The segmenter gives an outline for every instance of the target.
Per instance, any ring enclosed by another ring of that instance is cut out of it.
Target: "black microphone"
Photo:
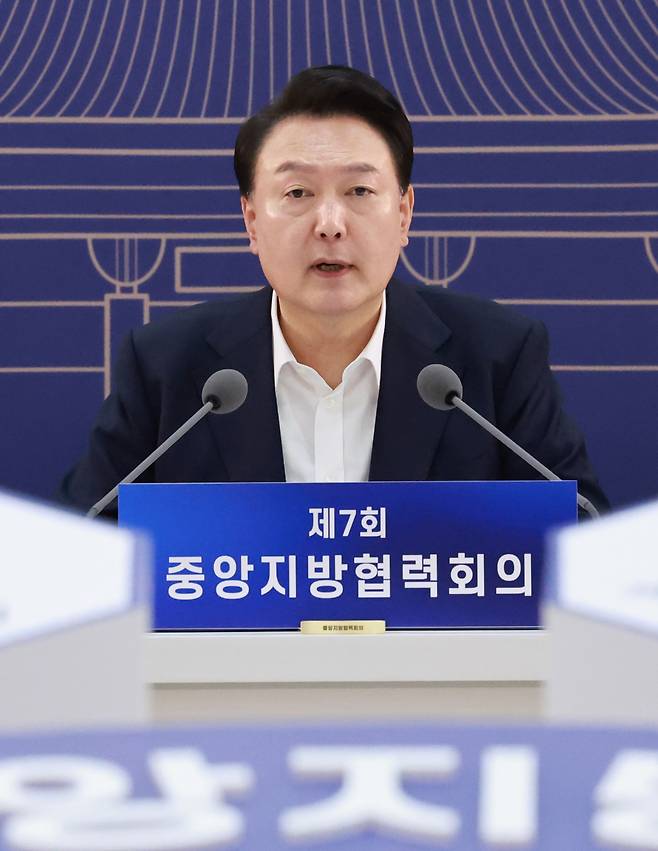
[[[95,517],[102,511],[117,497],[119,485],[133,482],[194,426],[210,412],[218,414],[228,414],[238,409],[245,401],[248,391],[248,382],[241,372],[231,369],[223,369],[212,374],[206,381],[202,390],[202,398],[203,406],[135,468],[87,512],[87,517]]]
[[[461,381],[453,370],[442,364],[430,364],[421,370],[417,379],[418,393],[426,404],[436,409],[446,411],[458,408],[469,417],[547,479],[553,481],[562,481],[558,476],[462,400],[463,389]],[[581,494],[577,493],[578,505],[592,517],[598,517],[599,513],[595,506]]]

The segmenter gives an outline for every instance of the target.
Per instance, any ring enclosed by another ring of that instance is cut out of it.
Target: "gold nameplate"
[[[311,635],[364,635],[383,634],[386,630],[386,624],[384,620],[369,620],[361,621],[351,620],[329,621],[308,620],[300,622],[300,630],[302,634]]]

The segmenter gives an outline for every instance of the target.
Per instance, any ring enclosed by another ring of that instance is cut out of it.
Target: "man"
[[[142,481],[330,481],[534,478],[534,472],[460,413],[435,411],[424,404],[416,392],[417,373],[428,363],[447,363],[462,379],[466,400],[561,477],[578,479],[580,491],[600,507],[607,505],[589,465],[582,437],[561,409],[558,391],[548,366],[544,327],[491,302],[403,284],[391,278],[402,246],[407,244],[414,202],[411,178],[413,143],[410,125],[397,100],[372,77],[347,67],[309,68],[294,77],[277,100],[243,124],[237,139],[234,162],[251,251],[256,254],[271,287],[236,299],[203,304],[133,332],[125,343],[114,371],[114,391],[103,405],[85,456],[62,484],[63,499],[84,509],[96,502],[200,406],[200,391],[207,377],[221,367],[241,370],[249,382],[249,395],[241,409],[225,417],[209,416],[143,475]]]

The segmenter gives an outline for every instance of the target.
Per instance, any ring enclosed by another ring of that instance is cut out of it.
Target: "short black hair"
[[[278,98],[248,119],[240,128],[235,145],[234,167],[241,195],[248,196],[253,188],[256,160],[266,137],[279,122],[292,116],[305,115],[318,117],[353,116],[366,122],[383,137],[391,152],[401,190],[405,192],[409,186],[413,161],[413,136],[409,121],[397,99],[372,76],[351,67],[338,65],[328,65],[305,69],[292,77]]]

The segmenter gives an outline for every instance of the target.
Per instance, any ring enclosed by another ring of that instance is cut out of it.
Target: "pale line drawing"
[[[12,7],[4,27],[0,35],[0,44],[2,43],[9,28],[16,12],[18,8],[18,3],[14,3]]]
[[[94,0],[89,0],[84,19],[74,46],[71,52],[68,60],[59,78],[38,106],[32,110],[34,116],[38,116],[41,111],[48,104],[58,91],[70,68],[77,54],[84,35],[86,31],[91,12],[94,4]]]
[[[649,261],[654,270],[658,274],[658,260],[654,254],[650,236],[646,236],[644,240],[644,247]],[[653,235],[654,238],[658,237],[658,233]]]
[[[636,52],[631,49],[626,40],[620,32],[608,12],[605,8],[601,0],[596,0],[606,20],[617,36],[619,40],[626,48],[628,52],[642,68],[648,74],[653,78],[658,81],[658,75],[640,59]],[[655,54],[655,50],[651,47],[635,24],[632,18],[628,13],[623,2],[617,5],[625,17],[629,25],[633,30],[637,37],[649,52]],[[658,28],[654,30],[658,36]]]
[[[65,17],[58,34],[54,45],[47,60],[43,66],[40,73],[30,89],[16,105],[9,111],[8,116],[11,116],[20,110],[21,107],[25,104],[41,82],[50,67],[55,56],[58,50],[69,22],[73,6],[73,0],[69,0],[69,3]]]
[[[185,254],[249,254],[248,246],[225,245],[227,246],[175,246],[174,251],[174,291],[178,293],[243,293],[251,292],[261,289],[263,285],[253,286],[228,285],[208,286],[199,286],[183,284],[182,277],[182,262]]]
[[[132,70],[137,52],[142,33],[146,9],[146,0],[142,0],[142,4],[136,33],[130,58],[122,79],[119,89],[112,103],[106,112],[111,115],[119,102],[124,91],[129,76]]]
[[[457,278],[463,273],[470,263],[475,251],[476,239],[466,234],[461,237],[469,239],[469,246],[467,250],[466,255],[462,263],[452,275],[447,275],[447,267],[443,277],[436,278],[420,275],[412,265],[406,255],[404,248],[401,250],[400,257],[405,268],[415,279],[427,285],[435,285],[446,286]],[[436,253],[438,250],[438,234],[433,234],[435,255],[434,260],[434,269],[438,271],[439,265]],[[426,251],[427,249],[428,241],[426,241]],[[426,258],[426,271],[428,264]]]
[[[32,5],[23,25],[22,29],[13,47],[3,65],[0,69],[0,76],[3,74],[13,59],[21,44],[31,21],[36,7],[36,0],[33,0]],[[4,94],[0,99],[0,101],[4,98]],[[14,10],[17,8],[18,4],[16,4]]]
[[[480,73],[476,63],[474,62],[467,40],[464,36],[460,20],[454,5],[454,0],[450,0],[450,6],[461,43],[470,65],[474,74],[486,96],[494,106],[498,113],[503,114],[504,111],[487,86]]]
[[[128,191],[137,190],[141,192],[148,191],[170,191],[174,190],[204,192],[229,191],[238,192],[238,185],[223,185],[173,184],[152,185],[142,184],[111,185],[101,184],[25,184],[23,185],[4,185],[0,187],[2,191],[41,191],[46,190],[55,191],[59,190],[74,191]],[[642,184],[642,186],[652,187],[652,184]],[[581,184],[574,184],[580,188]],[[631,183],[631,187],[636,186]]]
[[[305,30],[306,52],[306,61],[307,67],[312,67],[312,53],[311,38],[310,34],[311,32],[310,15],[309,0],[304,0]]]
[[[41,45],[44,36],[47,30],[55,8],[54,2],[50,7],[48,14],[40,32],[36,40],[29,56],[25,61],[19,73],[14,78],[11,84],[0,97],[0,103],[8,97],[21,80],[30,66],[35,55]],[[3,72],[8,62],[6,62],[2,70]],[[19,40],[20,41],[23,35],[24,29]]]
[[[59,154],[87,156],[193,156],[201,157],[206,156],[233,156],[233,149],[192,149],[188,148],[176,149],[134,148],[130,149],[122,148],[27,148],[0,148],[0,154],[23,155],[50,155]]]
[[[601,63],[593,50],[583,37],[565,3],[561,0],[561,4],[570,23],[579,40],[591,59],[608,80],[628,97],[646,111],[651,111],[652,107],[633,94],[609,73],[605,66]],[[593,20],[581,0],[580,4],[594,32],[610,57],[621,70],[637,85],[652,97],[652,93],[636,80],[619,61]]]
[[[67,308],[71,307],[80,308],[95,308],[102,307],[103,301],[5,301],[0,301],[0,309],[13,308],[31,308],[35,307],[42,308]]]
[[[250,42],[249,67],[249,76],[248,93],[247,112],[251,114],[253,99],[254,73],[255,45],[255,20],[256,16],[255,9],[255,0],[251,0]]]
[[[218,38],[219,0],[214,0],[214,6],[213,21],[210,52],[207,77],[202,106],[201,115],[205,117],[208,104],[212,75],[214,67],[215,51]],[[272,53],[272,44],[270,40],[270,53]],[[272,0],[270,0],[270,12],[271,10],[271,4]],[[270,63],[272,63],[272,58],[270,55]]]
[[[110,275],[102,266],[99,261],[95,251],[93,237],[88,237],[86,241],[89,255],[93,265],[99,275],[114,286],[123,286],[125,282],[119,279],[118,265],[118,261],[115,259],[115,276]],[[128,283],[137,288],[152,276],[159,267],[163,258],[166,246],[166,239],[161,239],[156,259],[143,275]],[[109,237],[106,235],[103,239],[115,239],[118,247],[118,238],[113,235]],[[139,238],[144,238],[141,234]],[[134,235],[129,238],[135,238]]]
[[[183,7],[183,3],[179,2],[176,24],[167,71],[163,87],[157,104],[154,110],[154,115],[158,115],[161,107],[165,99],[170,82],[174,63],[177,51],[180,34],[180,29]]]
[[[104,367],[86,367],[54,366],[52,367],[0,367],[0,374],[49,373],[104,373]]]
[[[474,9],[472,0],[468,0],[469,11],[477,32],[479,39],[490,65],[499,81],[507,93],[521,110],[526,114],[530,112],[523,102],[521,102],[498,69],[480,26],[478,18]]]
[[[554,114],[554,110],[550,108],[530,85],[527,81],[519,68],[509,47],[500,26],[491,0],[487,0],[488,10],[495,29],[506,56],[520,81],[537,103],[549,114]]]
[[[0,230],[0,241],[9,240],[72,240],[83,241],[87,239],[118,239],[127,238],[132,239],[136,238],[135,232],[120,232],[116,231],[110,232],[105,231],[63,232],[55,233],[51,231],[24,233],[20,232],[10,233]],[[242,232],[237,231],[225,232],[207,232],[201,233],[174,231],[140,231],[138,235],[140,239],[149,240],[166,239],[164,240],[179,239],[193,240],[227,239],[245,236]],[[640,236],[645,236],[648,232],[643,232]]]
[[[552,84],[545,74],[529,48],[521,30],[509,4],[509,0],[505,0],[506,10],[517,37],[534,69],[547,87],[559,101],[563,103],[565,107],[575,114],[582,111],[578,109],[566,99],[562,95]],[[600,114],[603,110],[595,110]]]
[[[86,116],[92,109],[101,94],[106,81],[113,67],[121,40],[127,15],[128,8],[128,4],[125,2],[122,14],[111,55],[107,63],[102,79],[98,85],[95,93],[81,114],[82,116]]]
[[[551,52],[542,33],[541,28],[537,23],[529,4],[528,0],[524,0],[524,4],[538,38],[547,56],[562,78],[575,93],[580,98],[594,111],[598,113],[605,114],[605,110],[595,104],[573,84],[569,76],[565,74],[560,64],[555,58]],[[507,5],[511,17],[512,13]],[[622,112],[628,112],[628,110],[622,110]]]
[[[631,113],[610,115],[602,113],[594,114],[584,114],[522,115],[462,115],[458,116],[440,115],[429,116],[421,115],[408,115],[410,122],[441,123],[533,123],[545,122],[574,124],[587,123],[615,123],[638,122],[643,123],[656,120],[658,112],[649,113],[635,114]]]
[[[450,154],[515,153],[573,153],[577,152],[596,153],[639,151],[653,151],[658,150],[658,144],[622,144],[618,145],[545,145],[523,146],[508,145],[486,146],[472,146],[464,147],[460,146],[442,147],[429,146],[417,147],[414,150],[416,154]]]
[[[418,0],[413,0],[419,31],[426,59],[432,78],[443,101],[452,115],[455,115],[455,110],[440,82],[431,54],[429,50],[419,9]]]
[[[363,31],[364,41],[369,72],[372,77],[374,73],[368,33],[364,5],[364,0],[359,0],[360,8],[360,14]]]
[[[558,39],[568,56],[582,76],[592,87],[598,94],[622,112],[630,112],[631,110],[623,106],[597,84],[591,77],[578,61],[573,52],[569,47],[566,40],[563,36],[556,24],[552,13],[545,0],[542,0],[543,5],[547,16],[554,31]],[[582,40],[579,32],[576,32],[577,36]],[[573,23],[569,15],[568,16],[573,28]],[[589,53],[589,48],[585,45],[586,49]]]
[[[234,63],[235,58],[236,38],[237,8],[237,0],[233,1],[233,14],[231,28],[231,41],[228,76],[224,113],[224,117],[228,117],[230,106],[230,102],[232,94]]]
[[[551,365],[552,371],[559,372],[618,372],[622,373],[627,372],[658,372],[658,365]]]
[[[465,238],[467,237],[504,239],[509,238],[540,238],[553,239],[557,238],[576,239],[586,238],[621,239],[633,239],[658,238],[658,230],[591,231],[550,230],[522,231],[492,231],[475,228],[471,228],[467,230],[440,230],[441,236]],[[437,235],[437,230],[409,230],[409,237],[433,237]],[[25,238],[32,238],[32,235],[26,235]],[[4,238],[0,233],[0,240]],[[207,239],[212,237],[208,234]],[[70,237],[75,238],[76,234]]]
[[[164,2],[161,1],[154,40],[152,46],[146,73],[142,85],[139,95],[130,113],[130,118],[134,117],[141,104],[151,77],[155,56],[159,45],[162,25],[164,12]]]
[[[658,211],[629,211],[625,210],[617,211],[550,211],[492,211],[418,212],[414,213],[414,218],[471,218],[571,218],[595,218],[618,217],[625,218],[658,216]],[[1,214],[0,218],[46,218],[46,215],[34,214]],[[56,214],[49,214],[54,217],[66,218],[66,215],[60,216]],[[99,216],[90,216],[90,218],[102,218]],[[163,216],[167,218],[176,218],[173,216]],[[206,218],[204,215],[197,218]],[[70,216],[75,218],[75,213]]]
[[[415,88],[423,106],[428,114],[431,114],[432,110],[424,96],[421,85],[418,80],[412,59],[409,50],[405,27],[401,12],[399,0],[395,0],[396,11],[401,38],[402,38],[403,48],[407,63]]]
[[[655,25],[651,19],[647,14],[644,8],[643,8],[641,0],[635,0],[637,6],[639,10],[649,25],[658,36],[658,29]]]
[[[379,19],[379,25],[381,33],[384,50],[391,77],[397,98],[403,109],[406,113],[406,106],[398,82],[389,48],[388,40],[381,2],[381,0],[377,0],[377,7]]]
[[[636,85],[652,98],[655,100],[655,93],[650,90],[639,80],[631,72],[618,58],[602,34],[582,0],[579,1],[582,8],[597,36],[615,63],[626,76]],[[598,4],[608,24],[616,35],[630,56],[655,79],[658,80],[658,76],[650,70],[630,47],[619,31],[608,13],[602,5],[599,0]]]
[[[125,220],[187,220],[242,220],[242,214],[152,214],[140,213],[136,214],[112,213],[34,213],[25,214],[21,213],[13,214],[1,213],[0,219],[12,219],[16,218],[29,220],[36,219],[62,219]],[[422,213],[418,215],[430,215]]]
[[[435,0],[431,0],[431,6],[435,22],[439,35],[444,55],[448,62],[454,78],[468,103],[471,107],[475,115],[479,115],[479,111],[474,102],[471,98],[460,77],[457,72],[448,44],[445,37],[436,6]]]
[[[628,183],[620,182],[614,183],[581,183],[569,182],[565,183],[551,182],[542,183],[522,182],[496,183],[446,183],[442,182],[432,183],[418,183],[414,182],[413,186],[417,189],[433,189],[438,190],[447,189],[565,189],[570,190],[579,189],[643,189],[658,188],[658,182],[650,182]],[[45,188],[58,189],[57,185]],[[180,187],[173,186],[166,188],[175,189]],[[6,186],[2,189],[12,189]]]
[[[511,211],[491,211],[487,211],[421,212],[414,213],[414,217],[425,218],[437,217],[441,218],[460,217],[509,217],[524,218],[547,217],[603,217],[614,216],[623,217],[646,216],[658,216],[658,211],[630,211],[626,210],[616,211]],[[0,217],[14,218],[44,218],[48,216],[39,214],[2,214]],[[49,214],[58,217],[62,214]],[[99,216],[92,215],[91,218],[99,218]],[[173,216],[164,216],[168,218],[176,218]],[[74,217],[75,213],[70,215]]]
[[[646,123],[658,120],[658,112],[646,113],[610,114],[556,114],[548,115],[538,114],[520,115],[516,114],[504,115],[493,114],[483,115],[446,115],[408,114],[411,123],[463,124],[498,123],[514,124],[519,123],[537,123],[546,122],[571,124],[594,123]],[[133,125],[201,125],[205,126],[222,125],[229,125],[237,127],[251,116],[246,115],[226,117],[205,117],[136,116],[132,117],[114,116],[87,116],[83,118],[75,116],[66,116],[58,114],[54,116],[14,116],[10,118],[0,115],[0,124],[53,124],[64,125],[68,124]]]
[[[269,80],[269,93],[270,101],[274,100],[274,89],[275,85],[274,74],[274,25],[273,0],[269,0],[269,71],[270,75]]]
[[[287,26],[287,64],[288,78],[292,77],[292,54],[291,31],[291,0],[287,0],[287,14],[286,18]]]
[[[568,306],[611,307],[658,307],[658,299],[566,299],[500,298],[496,298],[495,301],[502,304],[519,305]]]
[[[325,35],[326,47],[327,64],[332,64],[332,55],[330,35],[327,0],[323,0],[323,15]]]
[[[343,31],[346,51],[347,57],[348,65],[352,66],[352,58],[350,40],[348,34],[347,19],[347,15],[345,3],[345,0],[341,0],[342,17]]]
[[[89,56],[84,70],[77,83],[64,104],[60,108],[57,114],[57,118],[52,119],[56,120],[62,116],[76,96],[88,75],[89,71],[96,56],[105,27],[110,8],[110,3],[106,2],[105,8],[102,21],[101,21],[95,43]],[[75,118],[74,121],[79,121],[79,118]]]
[[[200,0],[197,0],[196,5],[195,20],[193,32],[192,44],[190,50],[186,80],[184,90],[182,95],[178,113],[179,118],[183,115],[189,91],[193,66],[196,54],[200,16]]]

